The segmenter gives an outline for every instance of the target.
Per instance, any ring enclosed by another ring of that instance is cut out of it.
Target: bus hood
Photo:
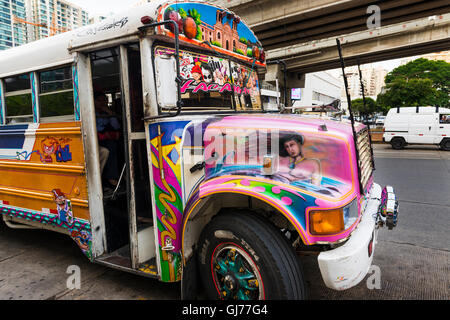
[[[335,198],[345,198],[355,191],[354,187],[357,181],[356,157],[351,124],[347,122],[302,117],[293,115],[275,115],[271,114],[257,115],[248,115],[217,117],[202,126],[205,168],[205,180],[227,176],[249,176],[293,188],[324,195]],[[356,129],[361,131],[365,126],[358,124]]]

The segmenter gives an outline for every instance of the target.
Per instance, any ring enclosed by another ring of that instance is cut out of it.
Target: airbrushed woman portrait
[[[291,182],[300,181],[308,182],[319,187],[322,177],[321,172],[320,161],[316,159],[307,159],[302,152],[302,148],[304,143],[304,137],[297,133],[293,133],[280,136],[280,149],[279,172],[278,174]]]

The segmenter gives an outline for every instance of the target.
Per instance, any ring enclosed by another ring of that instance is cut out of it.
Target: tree
[[[355,99],[351,101],[352,112],[356,114],[357,113],[360,115],[366,115],[375,113],[380,111],[380,109],[376,102],[376,101],[369,97],[365,97],[366,102],[364,107],[364,102],[362,98]]]
[[[240,37],[239,40],[241,43],[248,44],[248,40],[244,37]]]
[[[377,100],[378,104],[387,109],[394,107],[437,105],[444,107],[450,107],[449,95],[450,93],[450,63],[443,61],[434,61],[422,58],[420,58],[398,67],[391,71],[385,78],[386,88],[386,92],[378,95]]]

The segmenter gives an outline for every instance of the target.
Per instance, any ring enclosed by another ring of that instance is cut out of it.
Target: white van
[[[390,143],[393,149],[403,149],[406,144],[432,144],[439,145],[441,149],[450,151],[450,109],[446,108],[430,107],[404,107],[402,108],[394,108],[390,109],[385,119],[384,128],[383,141]]]

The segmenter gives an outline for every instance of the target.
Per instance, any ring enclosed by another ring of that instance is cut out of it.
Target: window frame
[[[5,112],[4,114],[5,108],[5,101],[4,90],[4,86],[3,79],[0,78],[0,126],[5,125],[6,123]]]
[[[4,121],[2,121],[2,125],[14,125],[21,124],[34,123],[35,116],[33,108],[33,100],[32,79],[31,72],[27,73],[22,73],[2,78],[2,87],[3,91],[2,94],[4,105],[2,102],[2,108],[3,108],[2,112],[4,115]],[[14,116],[8,116],[7,98],[11,97],[27,95],[30,95],[31,106],[30,104],[31,113],[29,114]],[[18,77],[22,75],[27,75],[29,82],[29,89],[24,89],[7,92],[6,87],[6,81],[5,79]],[[18,123],[13,123],[9,122],[9,119],[27,119],[31,117],[31,121],[27,121]]]
[[[36,71],[36,84],[37,100],[38,123],[66,122],[71,122],[76,121],[75,110],[75,90],[73,80],[73,64],[66,64],[62,65],[56,66],[53,67]],[[41,97],[56,94],[65,93],[67,92],[72,92],[72,99],[73,103],[72,108],[72,113],[69,115],[50,116],[42,117],[42,110]],[[63,69],[68,68],[70,71],[71,89],[67,89],[57,90],[49,92],[41,93],[41,73]]]
[[[76,110],[74,78],[74,68],[76,65],[72,64],[66,64],[55,66],[49,68],[32,71],[25,73],[16,74],[1,78],[0,79],[0,126],[9,125],[17,125],[18,123],[9,123],[7,120],[17,118],[31,118],[32,121],[20,122],[20,124],[41,123],[64,122],[80,121],[76,117]],[[55,94],[65,93],[66,92],[72,92],[72,98],[73,102],[72,109],[72,113],[68,115],[45,117],[41,117],[41,104],[40,97]],[[41,73],[65,68],[69,68],[71,75],[71,89],[66,89],[58,90],[41,94],[40,85],[41,84],[40,77]],[[26,94],[31,94],[31,114],[16,116],[7,116],[7,106],[6,99],[9,97],[23,95]],[[30,89],[19,90],[6,92],[6,84],[5,79],[17,77],[24,74],[28,75],[30,83]],[[34,92],[34,98],[33,95],[33,90]]]

